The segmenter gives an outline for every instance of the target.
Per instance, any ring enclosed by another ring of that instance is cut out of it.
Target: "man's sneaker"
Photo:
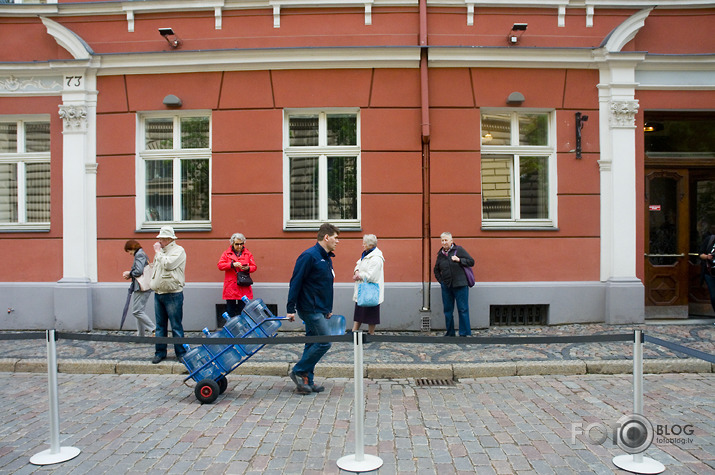
[[[152,364],[157,364],[164,360],[166,358],[165,356],[155,355],[153,359],[152,360]]]
[[[307,375],[302,374],[298,374],[292,371],[291,370],[290,375],[291,380],[296,384],[297,392],[300,394],[309,394],[313,392],[309,384],[308,383],[308,379]]]
[[[314,385],[310,385],[310,388],[312,392],[319,393],[324,391],[325,390],[324,386],[320,385],[312,384]]]

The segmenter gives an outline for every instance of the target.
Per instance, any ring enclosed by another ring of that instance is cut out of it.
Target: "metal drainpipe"
[[[431,309],[430,295],[431,277],[431,248],[430,233],[431,229],[430,208],[430,127],[428,75],[428,49],[427,26],[427,9],[426,0],[419,0],[419,7],[420,26],[419,39],[421,51],[420,64],[421,96],[421,127],[422,149],[422,194],[423,198],[422,221],[422,268],[423,302],[421,311],[428,313]]]

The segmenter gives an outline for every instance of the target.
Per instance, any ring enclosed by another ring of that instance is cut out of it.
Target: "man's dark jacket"
[[[333,301],[333,290],[334,274],[331,257],[335,254],[326,252],[317,242],[314,246],[304,251],[296,261],[292,277],[291,277],[287,302],[287,313],[291,314],[297,311],[301,313],[320,313],[327,314],[332,313]]]

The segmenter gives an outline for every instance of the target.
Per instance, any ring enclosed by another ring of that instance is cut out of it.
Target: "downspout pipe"
[[[430,295],[431,279],[431,248],[430,233],[431,229],[430,206],[430,132],[428,62],[427,4],[425,0],[419,0],[419,44],[421,49],[420,62],[421,123],[422,161],[422,271],[423,302],[421,311],[428,313],[431,309]]]

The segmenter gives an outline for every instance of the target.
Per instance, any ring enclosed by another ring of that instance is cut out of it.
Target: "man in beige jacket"
[[[151,286],[155,293],[155,301],[156,337],[166,337],[168,324],[171,324],[173,338],[183,338],[184,334],[182,323],[183,317],[183,289],[185,282],[186,253],[184,249],[175,242],[176,236],[171,226],[162,226],[157,237],[159,241],[154,244],[155,253]],[[167,344],[156,344],[154,357],[152,363],[157,364],[167,357]],[[180,361],[186,351],[181,344],[174,345],[176,357]]]

